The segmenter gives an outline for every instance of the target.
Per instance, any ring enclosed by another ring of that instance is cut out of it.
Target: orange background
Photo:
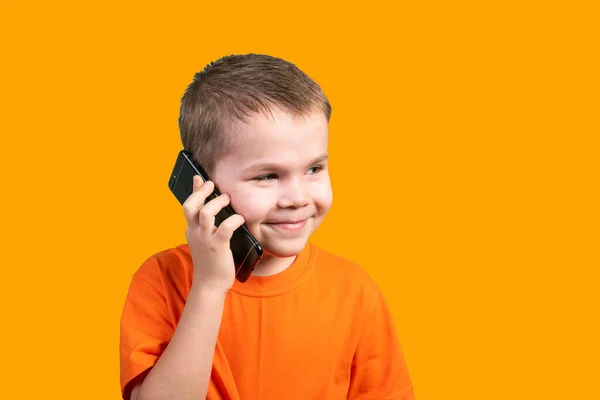
[[[119,318],[131,276],[147,256],[184,241],[184,216],[166,184],[180,145],[177,127],[179,101],[192,76],[209,62],[229,53],[267,53],[292,61],[322,85],[334,108],[330,129],[330,155],[335,204],[313,241],[362,265],[380,285],[392,307],[418,399],[599,399],[599,346],[599,113],[598,12],[582,2],[417,2],[394,6],[376,1],[330,5],[326,2],[218,4],[170,2],[158,7],[154,2],[99,2],[3,2],[0,7],[1,67],[2,287],[0,294],[2,329],[1,398],[119,399],[118,342]]]

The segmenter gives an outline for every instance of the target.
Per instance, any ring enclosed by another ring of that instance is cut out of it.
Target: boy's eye
[[[265,175],[254,178],[254,180],[259,181],[267,181],[272,180],[277,178],[277,175],[273,174],[269,174]]]
[[[309,174],[314,174],[319,172],[323,169],[322,168],[321,166],[314,166],[308,169]]]

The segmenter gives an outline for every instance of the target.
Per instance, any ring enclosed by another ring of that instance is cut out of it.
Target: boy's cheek
[[[329,209],[332,203],[333,197],[332,188],[328,179],[326,182],[323,182],[315,188],[315,190],[313,193],[313,198],[317,206],[325,210]]]
[[[250,194],[240,194],[236,196],[232,196],[231,205],[238,214],[241,214],[245,218],[247,222],[251,223],[264,218],[269,209],[268,205],[264,200]]]

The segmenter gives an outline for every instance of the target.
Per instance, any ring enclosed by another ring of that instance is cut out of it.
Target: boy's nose
[[[302,207],[308,204],[309,194],[308,194],[306,185],[303,179],[294,179],[289,181],[286,185],[282,186],[282,191],[280,195],[278,205],[282,208],[287,208],[292,207],[297,208]]]

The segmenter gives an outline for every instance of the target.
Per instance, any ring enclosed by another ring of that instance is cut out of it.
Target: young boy
[[[331,208],[332,194],[327,166],[328,124],[332,108],[318,85],[292,64],[270,56],[252,54],[223,57],[197,74],[182,98],[179,123],[183,146],[208,173],[212,181],[204,182],[196,175],[193,192],[183,205],[187,243],[158,253],[147,259],[133,277],[121,319],[121,388],[124,399],[280,399],[414,399],[413,389],[389,309],[377,285],[357,265],[317,248],[307,241]],[[266,252],[247,282],[237,282],[229,242],[233,231],[245,223]],[[215,215],[229,203],[238,212],[215,228]],[[223,195],[204,204],[216,185]]]

